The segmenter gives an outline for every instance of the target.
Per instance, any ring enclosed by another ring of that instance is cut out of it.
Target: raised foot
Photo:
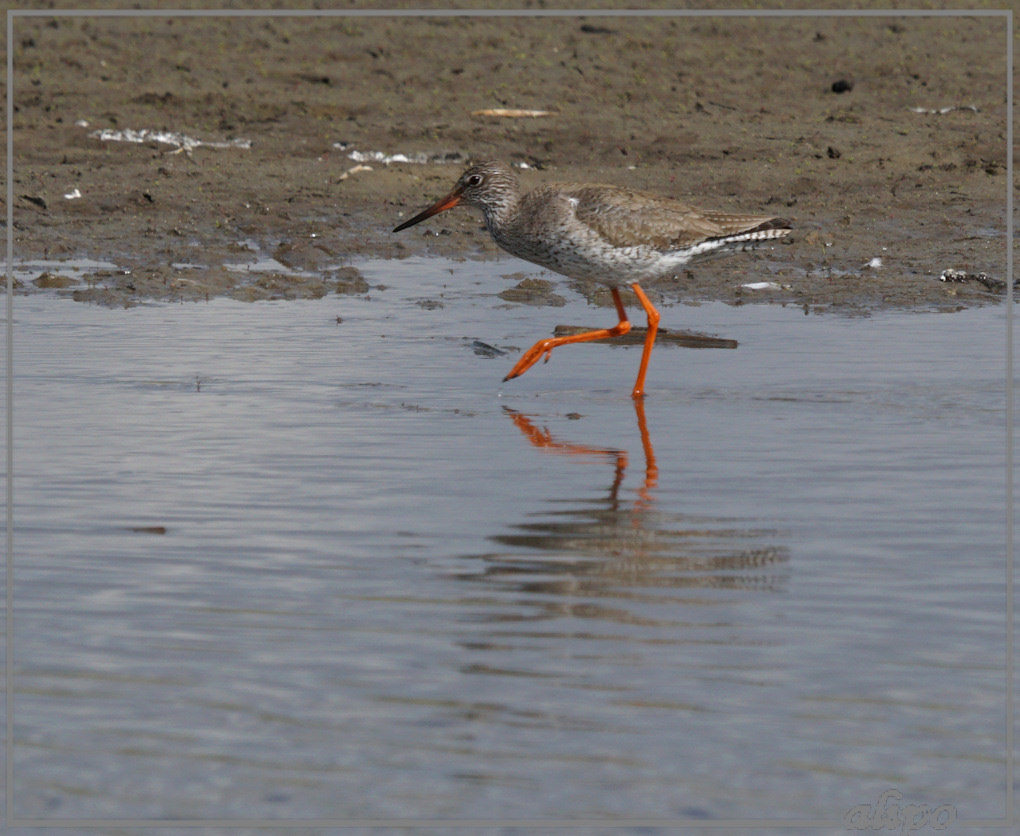
[[[538,342],[525,352],[503,380],[506,381],[520,376],[544,357],[545,362],[548,362],[552,350],[560,342],[554,338],[550,338]]]
[[[631,325],[627,318],[617,288],[613,287],[611,290],[620,321],[611,328],[594,330],[568,336],[549,338],[538,342],[525,352],[503,380],[508,380],[521,375],[541,359],[548,360],[552,350],[558,346],[603,339],[622,335],[629,332]],[[643,370],[638,379],[635,390],[643,385]],[[633,285],[636,290],[640,290],[637,285]]]

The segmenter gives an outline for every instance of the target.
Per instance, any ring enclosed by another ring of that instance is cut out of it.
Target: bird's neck
[[[499,229],[509,227],[518,213],[519,194],[515,192],[508,192],[487,202],[481,208],[483,213],[486,226],[491,234],[496,235]]]

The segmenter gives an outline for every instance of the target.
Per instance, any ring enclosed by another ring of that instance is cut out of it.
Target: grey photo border
[[[1013,188],[1013,13],[1011,9],[729,9],[713,10],[579,9],[397,10],[381,9],[289,10],[55,9],[7,10],[6,151],[6,259],[5,398],[6,494],[5,722],[4,751],[5,802],[0,827],[107,828],[202,828],[402,827],[417,826],[441,828],[514,826],[527,828],[648,827],[694,826],[701,828],[759,829],[768,827],[797,828],[845,828],[841,819],[797,820],[744,819],[724,820],[642,818],[584,819],[284,819],[262,820],[236,819],[70,819],[18,818],[12,815],[14,808],[13,734],[14,724],[14,477],[13,174],[14,20],[31,17],[601,17],[1001,17],[1006,25],[1006,288],[1005,345],[1006,351],[1005,520],[1006,531],[1005,602],[1006,627],[1005,644],[1005,817],[961,821],[970,828],[1000,828],[1014,823],[1014,726],[1013,409],[1013,262],[1014,240]]]

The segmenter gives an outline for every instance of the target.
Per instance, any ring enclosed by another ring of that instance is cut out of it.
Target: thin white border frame
[[[842,820],[777,820],[755,819],[727,820],[632,818],[594,819],[275,819],[271,820],[225,819],[47,819],[10,817],[13,809],[14,645],[14,498],[13,232],[13,169],[14,19],[37,17],[228,17],[365,17],[651,17],[666,18],[689,17],[863,17],[1002,17],[1006,24],[1006,329],[1005,489],[1006,509],[1006,641],[1005,816],[1001,819],[969,819],[959,823],[974,828],[999,828],[1014,824],[1014,797],[1014,524],[1013,475],[1014,413],[1013,370],[1013,255],[1014,251],[1013,146],[1014,91],[1013,14],[1012,9],[926,9],[710,10],[573,9],[405,10],[369,9],[355,10],[216,10],[58,9],[8,10],[6,31],[7,63],[6,102],[6,245],[5,408],[6,481],[5,642],[4,689],[6,695],[4,749],[5,802],[0,827],[103,828],[227,828],[402,827],[415,826],[444,828],[481,827],[566,828],[611,827],[682,827],[746,829],[769,828],[846,828]]]

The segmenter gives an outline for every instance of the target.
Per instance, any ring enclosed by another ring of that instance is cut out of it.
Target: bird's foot
[[[504,381],[518,377],[528,370],[540,360],[548,362],[552,349],[560,343],[555,339],[546,339],[538,342],[525,352],[504,379]]]

